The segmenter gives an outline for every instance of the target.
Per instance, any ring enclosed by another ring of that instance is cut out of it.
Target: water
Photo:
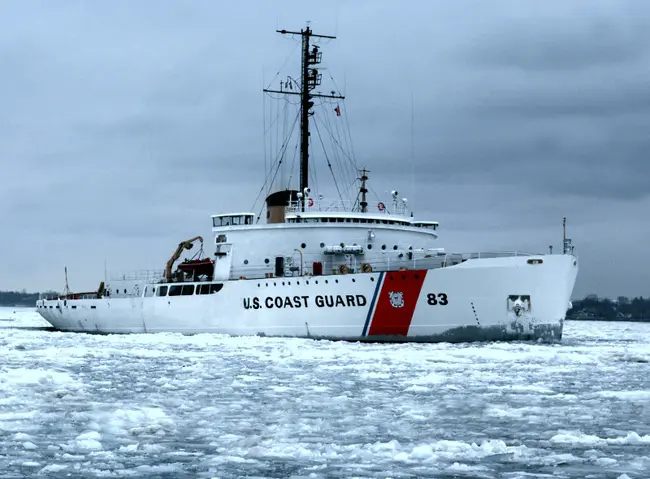
[[[0,309],[0,478],[39,475],[50,477],[314,477],[414,477],[533,478],[537,477],[648,478],[650,469],[650,323],[567,322],[563,344],[376,345],[261,338],[234,338],[212,335],[183,336],[174,334],[109,336],[61,333],[40,329],[47,325],[31,310]]]

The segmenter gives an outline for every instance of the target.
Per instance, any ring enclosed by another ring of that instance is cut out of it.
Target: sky
[[[330,75],[346,98],[342,105],[358,165],[370,168],[370,187],[380,195],[394,188],[408,198],[417,218],[440,221],[439,243],[449,251],[548,251],[561,249],[563,216],[581,264],[573,296],[650,296],[650,55],[650,4],[644,0],[580,0],[548,2],[513,0],[396,1],[215,1],[169,2],[112,0],[59,2],[17,0],[0,3],[0,289],[61,290],[66,265],[71,289],[94,290],[108,272],[161,269],[180,240],[199,234],[211,238],[211,214],[250,210],[264,181],[271,144],[263,132],[273,111],[262,87],[279,87],[279,79],[298,74],[297,39],[276,33],[276,29],[301,30],[309,20],[315,32],[338,37],[322,44],[325,91]],[[318,178],[328,179],[321,167]]]

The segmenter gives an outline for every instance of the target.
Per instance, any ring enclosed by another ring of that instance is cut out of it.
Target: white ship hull
[[[560,340],[562,335],[563,323],[578,270],[577,261],[573,254],[471,259],[454,266],[443,268],[358,274],[225,281],[219,293],[205,295],[115,298],[39,300],[37,310],[56,330],[101,333],[217,333],[241,336],[252,335],[366,341],[460,342],[490,340]]]

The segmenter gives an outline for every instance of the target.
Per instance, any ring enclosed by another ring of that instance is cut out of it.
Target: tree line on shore
[[[0,291],[0,306],[25,306],[30,307],[35,306],[36,301],[39,299],[39,293],[29,293],[24,290],[20,291]],[[46,294],[58,294],[55,292],[51,292],[51,291]]]
[[[624,296],[620,296],[614,300],[607,298],[601,298],[594,294],[591,294],[580,300],[573,301],[572,307],[567,313],[567,319],[574,320],[637,321],[650,321],[650,298],[636,297],[631,299]]]

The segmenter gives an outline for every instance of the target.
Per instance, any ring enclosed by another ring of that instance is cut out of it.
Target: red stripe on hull
[[[371,324],[369,329],[368,336],[406,336],[408,332],[419,296],[426,276],[426,270],[410,270],[397,272],[387,272],[380,292],[377,301]]]

